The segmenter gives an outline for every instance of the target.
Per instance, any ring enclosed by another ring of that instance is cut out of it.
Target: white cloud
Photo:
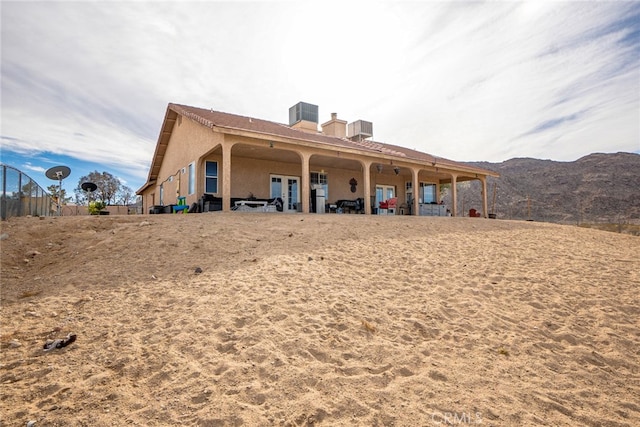
[[[29,162],[25,162],[22,166],[22,168],[28,170],[40,173],[44,173],[46,171],[45,168],[44,168],[40,166],[35,166],[33,165]]]
[[[286,122],[288,107],[301,100],[320,105],[321,123],[334,111],[346,120],[366,119],[374,122],[374,139],[421,150],[450,159],[500,161],[517,155],[570,161],[591,152],[640,151],[640,52],[638,44],[640,5],[634,3],[534,2],[515,3],[407,2],[266,2],[255,3],[179,2],[4,3],[2,7],[2,146],[13,151],[52,151],[99,163],[121,165],[145,179],[168,101]]]

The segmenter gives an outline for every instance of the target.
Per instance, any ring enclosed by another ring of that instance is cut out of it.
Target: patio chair
[[[275,197],[277,198],[270,199],[268,205],[269,206],[275,206],[276,211],[281,212],[283,212],[283,200],[279,197]]]
[[[387,204],[388,214],[390,214],[395,215],[396,211],[397,203],[397,198],[392,198],[387,200]]]
[[[475,209],[470,209],[469,212],[469,217],[481,217],[481,213],[479,212]]]
[[[395,212],[397,204],[397,198],[390,198],[390,199],[383,201],[379,202],[379,209],[378,213],[384,215],[391,214],[395,214]]]

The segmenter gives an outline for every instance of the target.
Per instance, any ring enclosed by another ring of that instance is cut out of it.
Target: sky
[[[569,162],[594,152],[640,152],[640,2],[505,2],[279,1],[239,2],[79,1],[4,1],[0,2],[1,30],[1,161],[23,171],[44,187],[55,183],[44,176],[45,169],[62,163],[73,170],[63,185],[70,194],[83,176],[95,170],[110,172],[135,191],[145,183],[168,103],[178,103],[284,123],[288,123],[288,108],[302,100],[319,106],[320,124],[328,120],[333,112],[346,121],[366,120],[373,123],[373,140],[415,149],[452,160],[498,162],[520,156]]]

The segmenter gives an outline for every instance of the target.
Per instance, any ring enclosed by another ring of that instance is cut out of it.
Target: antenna
[[[65,166],[55,166],[48,169],[44,174],[50,179],[59,181],[58,199],[57,206],[57,215],[60,216],[61,214],[61,198],[62,184],[62,180],[66,178],[70,175],[71,171],[69,167]]]
[[[89,182],[83,182],[81,186],[82,189],[87,192],[93,192],[97,189],[97,185],[95,183]]]
[[[87,193],[87,200],[89,205],[93,198],[91,195],[97,189],[97,185],[95,183],[91,182],[83,182],[81,185],[82,190],[86,193]]]

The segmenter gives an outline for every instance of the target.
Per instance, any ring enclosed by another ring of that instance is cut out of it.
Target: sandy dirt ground
[[[0,426],[162,426],[435,426],[458,425],[511,426],[640,426],[640,237],[560,225],[472,218],[251,213],[236,212],[177,215],[17,218],[1,222],[1,291]],[[43,351],[46,340],[62,339],[72,332],[78,339],[64,348]]]

